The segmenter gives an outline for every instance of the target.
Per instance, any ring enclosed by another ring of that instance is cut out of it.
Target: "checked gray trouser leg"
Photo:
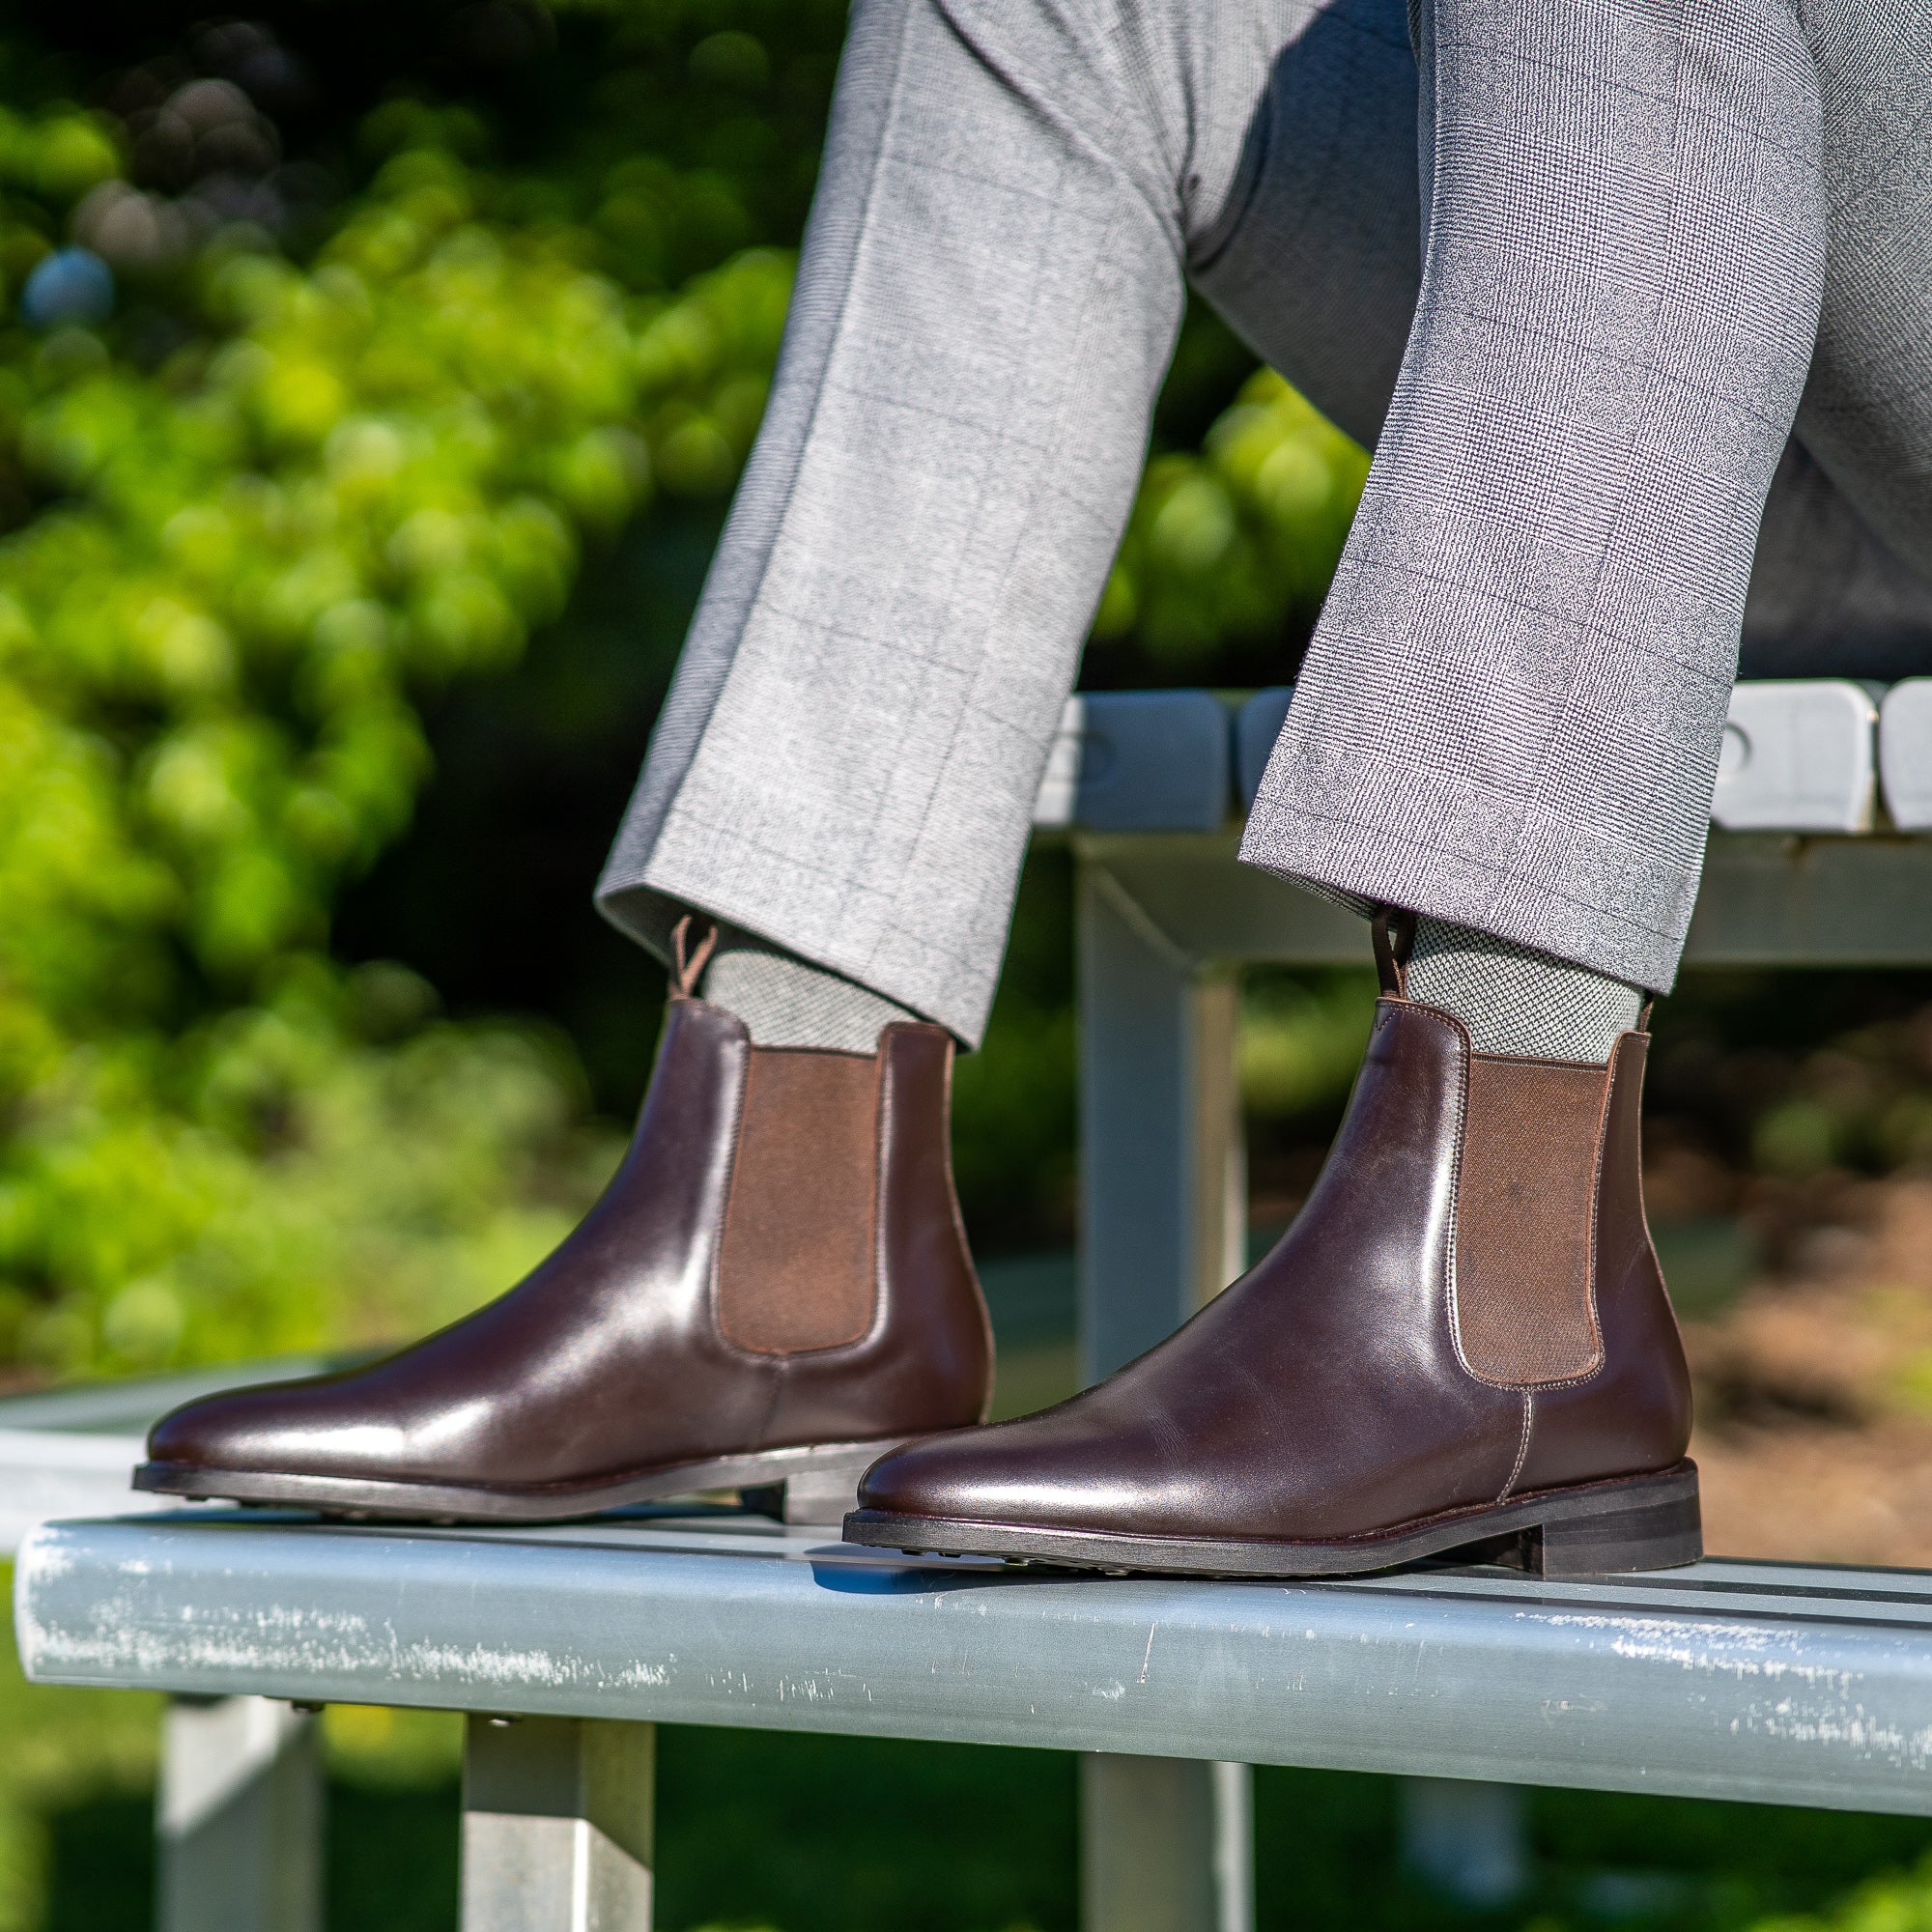
[[[1789,0],[1585,1],[1551,8],[1514,0],[1426,0],[1420,11],[1424,280],[1407,350],[1361,506],[1242,843],[1251,863],[1455,922],[1657,990],[1670,986],[1693,902],[1756,530],[1806,377],[1824,278],[1825,224],[1816,71]]]
[[[1882,527],[1890,556],[1932,569],[1922,498],[1873,481],[1879,458],[1925,473],[1928,332],[1898,328],[1932,290],[1919,130],[1932,0],[1813,5],[1814,52],[1786,0],[1438,0],[1423,6],[1422,196],[1416,193],[1416,78],[1400,0],[859,0],[773,400],[599,897],[611,918],[652,945],[686,905],[732,922],[977,1038],[992,993],[1037,780],[1135,483],[1187,275],[1343,427],[1379,442],[1367,497],[1248,834],[1248,856],[1281,873],[1404,903],[1631,980],[1667,988],[1690,910],[1758,518],[1804,384],[1823,293],[1816,466],[1798,465],[1817,528]]]

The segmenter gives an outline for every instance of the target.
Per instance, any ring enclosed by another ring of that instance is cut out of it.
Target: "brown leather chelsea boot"
[[[350,1372],[224,1393],[185,1406],[155,1426],[137,1489],[313,1508],[340,1515],[494,1521],[559,1519],[706,1489],[782,1485],[789,1520],[837,1520],[867,1463],[905,1437],[980,1422],[990,1392],[992,1337],[956,1208],[949,1155],[951,1037],[937,1025],[890,1025],[873,1055],[756,1047],[731,1013],[680,992],[672,998],[654,1073],[629,1154],[598,1204],[554,1255],[502,1298],[396,1355]]]
[[[1682,1565],[1702,1553],[1696,1474],[1689,1460],[1690,1384],[1682,1346],[1646,1226],[1639,1180],[1639,1104],[1647,1034],[1621,1035],[1608,1067],[1477,1054],[1455,1017],[1400,996],[1380,1001],[1364,1065],[1326,1165],[1300,1214],[1269,1254],[1170,1338],[1094,1388],[1036,1416],[896,1449],[866,1474],[847,1540],[923,1552],[982,1553],[1100,1570],[1279,1577],[1354,1574],[1470,1546],[1554,1576]]]

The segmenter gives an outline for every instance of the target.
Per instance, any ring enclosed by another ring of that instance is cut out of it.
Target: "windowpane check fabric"
[[[1413,24],[1398,0],[857,0],[772,403],[598,897],[609,917],[653,947],[694,906],[978,1039],[991,999],[1036,786],[1132,496],[1188,275],[1264,355],[1376,453],[1368,493],[1248,830],[1244,856],[1281,874],[1404,905],[1634,983],[1668,988],[1694,894],[1715,761],[1767,488],[1785,542],[1753,595],[1774,617],[1820,608],[1813,562],[1877,610],[1932,627],[1932,185],[1925,169],[1931,1],[1769,0],[1419,0]]]
[[[1422,296],[1369,484],[1242,846],[1250,862],[1442,917],[1641,985],[1668,986],[1693,904],[1756,528],[1806,377],[1823,284],[1824,224],[1817,78],[1795,15],[1774,0],[1682,0],[1670,7],[1610,1],[1435,0],[1421,35],[1425,232]]]

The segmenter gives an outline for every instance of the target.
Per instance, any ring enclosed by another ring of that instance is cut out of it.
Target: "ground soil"
[[[1720,1311],[1684,1324],[1699,1399],[1693,1452],[1702,1471],[1707,1548],[1718,1554],[1932,1567],[1932,1179],[1897,1178],[1848,1186],[1837,1203],[1838,1224],[1818,1228],[1797,1247],[1789,1271],[1754,1281]]]

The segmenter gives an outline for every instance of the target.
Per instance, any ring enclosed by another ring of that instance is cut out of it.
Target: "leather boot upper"
[[[878,1512],[1157,1537],[1294,1541],[1345,1539],[1550,1485],[1667,1467],[1684,1456],[1690,1427],[1689,1373],[1643,1218],[1637,1173],[1637,1122],[1646,1036],[1623,1035],[1607,1069],[1475,1056],[1459,1022],[1435,1009],[1384,998],[1345,1121],[1309,1201],[1270,1254],[1167,1340],[1095,1387],[1039,1415],[894,1452],[867,1473],[860,1504]]]
[[[241,1470],[522,1489],[562,1486],[757,1449],[890,1438],[970,1424],[982,1416],[992,1376],[990,1329],[956,1211],[949,1154],[951,1037],[936,1025],[889,1026],[874,1056],[755,1047],[732,1014],[694,998],[672,997],[654,1075],[625,1161],[581,1226],[517,1288],[477,1312],[391,1357],[347,1373],[224,1393],[187,1405],[156,1424],[149,1444],[155,1462]]]

